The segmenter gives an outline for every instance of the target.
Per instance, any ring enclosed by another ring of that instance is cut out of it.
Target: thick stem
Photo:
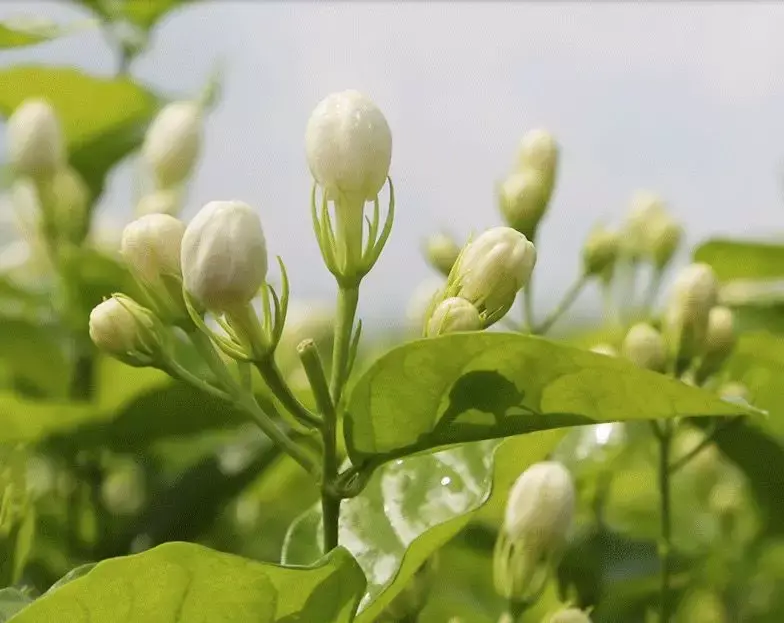
[[[548,332],[552,326],[573,304],[589,280],[588,274],[582,274],[570,287],[565,293],[562,299],[556,307],[540,325],[532,329],[532,333],[540,335]]]
[[[348,364],[354,321],[358,303],[359,292],[358,285],[353,287],[346,287],[340,286],[338,293],[337,314],[334,335],[333,359],[331,375],[330,390],[333,404],[338,408],[343,390],[349,373]]]
[[[272,420],[261,410],[252,394],[245,391],[232,376],[219,356],[209,337],[197,329],[190,334],[192,342],[220,383],[232,399],[233,403],[246,412],[269,438],[278,445],[307,471],[313,475],[320,477],[319,470],[309,455],[283,431],[278,428]]]
[[[339,517],[341,498],[336,486],[338,476],[337,435],[337,413],[329,389],[320,356],[313,340],[306,340],[299,345],[297,350],[311,387],[319,410],[323,416],[322,433],[324,451],[321,493],[323,522],[324,550],[325,554],[339,545]]]
[[[672,542],[671,480],[670,461],[672,436],[673,436],[672,424],[671,420],[663,420],[656,429],[659,442],[658,482],[660,495],[661,517],[661,530],[659,550],[661,564],[660,623],[670,623],[672,607],[670,589]]]

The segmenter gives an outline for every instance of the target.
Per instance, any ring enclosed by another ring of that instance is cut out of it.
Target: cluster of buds
[[[545,214],[551,199],[555,184],[558,165],[559,147],[552,135],[545,130],[537,129],[529,132],[524,136],[520,144],[516,165],[513,171],[499,186],[498,191],[500,211],[506,223],[533,241],[540,223]]]
[[[624,255],[629,261],[636,263],[645,260],[651,261],[657,271],[662,271],[668,265],[680,246],[683,236],[683,230],[679,223],[673,219],[661,198],[649,191],[638,191],[632,196],[631,207],[624,228]]]
[[[35,217],[36,235],[40,232],[52,247],[62,241],[78,244],[84,240],[89,226],[90,191],[79,173],[69,165],[65,138],[59,118],[50,103],[43,99],[34,98],[23,101],[10,117],[7,126],[7,140],[10,164],[17,184],[29,184],[33,191],[37,212]]]
[[[156,214],[176,215],[181,211],[184,185],[193,172],[201,151],[203,135],[204,111],[202,101],[177,101],[168,104],[163,107],[148,128],[141,150],[141,157],[152,179],[152,190],[141,197],[136,208],[137,215]]]
[[[569,471],[559,462],[546,461],[532,465],[515,481],[509,496],[503,522],[494,553],[494,582],[496,590],[502,598],[522,603],[534,602],[546,582],[563,549],[573,520],[575,501],[575,488]]]
[[[331,94],[318,104],[311,115],[306,128],[306,156],[314,181],[311,197],[311,208],[314,228],[322,255],[328,269],[345,287],[356,287],[359,282],[374,266],[390,234],[394,215],[394,190],[389,176],[392,148],[392,138],[390,128],[381,110],[366,96],[353,90]],[[389,205],[383,227],[380,220],[379,193],[389,179]],[[372,218],[366,218],[365,207],[369,201],[374,205]],[[317,205],[317,187],[321,187],[321,203]],[[334,209],[334,221],[329,209],[330,202]],[[364,232],[366,219],[368,223],[367,237]]]
[[[536,251],[534,245],[521,233],[509,227],[497,227],[488,230],[466,244],[449,273],[446,284],[432,301],[425,320],[424,335],[430,337],[450,332],[477,330],[487,328],[502,318],[513,305],[519,291],[528,283],[536,261]]]

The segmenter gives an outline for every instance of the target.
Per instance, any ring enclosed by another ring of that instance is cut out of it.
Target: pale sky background
[[[577,273],[580,244],[596,220],[620,221],[636,188],[658,191],[688,228],[689,244],[714,234],[775,236],[784,226],[784,4],[753,2],[562,3],[548,2],[233,2],[219,0],[186,6],[165,18],[154,32],[150,49],[132,66],[132,75],[169,95],[197,93],[217,59],[227,66],[222,102],[207,122],[206,152],[194,179],[185,218],[209,200],[238,198],[258,207],[272,252],[282,254],[290,270],[295,295],[302,298],[330,297],[335,286],[322,264],[311,229],[308,203],[310,180],[304,155],[304,129],[311,109],[329,92],[355,87],[373,98],[387,116],[394,138],[392,170],[398,197],[395,228],[379,264],[363,285],[362,315],[380,322],[403,311],[415,285],[433,274],[417,251],[423,237],[443,227],[459,237],[499,224],[493,186],[510,168],[519,139],[526,130],[542,126],[553,132],[563,147],[559,185],[540,238],[536,291],[540,309],[550,307]],[[85,32],[50,44],[0,54],[0,67],[23,61],[78,66],[91,73],[112,73],[117,58],[99,32]],[[131,163],[114,175],[101,214],[120,223],[131,216]],[[87,14],[60,2],[8,1],[0,2],[0,18],[32,12],[65,21]],[[590,293],[581,298],[580,308],[588,311],[598,298]]]

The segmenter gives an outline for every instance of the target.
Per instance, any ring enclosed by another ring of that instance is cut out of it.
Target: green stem
[[[304,425],[315,428],[321,428],[321,421],[298,400],[284,379],[275,361],[274,356],[270,354],[259,360],[253,362],[270,390],[288,412]]]
[[[338,474],[337,437],[337,414],[329,389],[321,360],[315,342],[309,339],[304,341],[296,348],[313,392],[317,406],[323,417],[322,434],[324,448],[322,482],[321,490],[324,540],[324,554],[339,546],[339,519],[341,496],[336,487]]]
[[[533,274],[532,274],[522,293],[523,299],[524,325],[529,332],[532,332],[535,324],[533,302],[533,286],[532,282],[533,278]]]
[[[547,333],[552,326],[573,304],[591,277],[584,272],[570,287],[565,293],[561,301],[543,322],[532,330],[532,333],[541,335]]]
[[[252,394],[244,390],[232,376],[218,354],[209,337],[200,331],[196,330],[189,334],[194,345],[234,403],[248,414],[265,434],[278,445],[307,471],[312,475],[320,477],[319,469],[307,453],[272,422],[268,416],[261,410]]]
[[[232,399],[228,393],[210,384],[206,381],[198,377],[173,360],[168,360],[163,367],[163,371],[178,380],[185,382],[202,391],[212,396],[222,400],[231,401]]]
[[[672,553],[672,524],[670,464],[671,444],[673,435],[672,422],[668,420],[663,420],[654,428],[659,442],[658,482],[660,495],[661,517],[661,531],[659,549],[661,563],[660,604],[660,623],[670,623],[672,609],[670,588]]]
[[[337,315],[334,333],[334,344],[330,388],[333,403],[337,410],[341,397],[349,373],[348,364],[354,321],[358,303],[359,292],[358,284],[352,287],[340,286],[338,292]]]
[[[690,462],[699,454],[714,442],[716,435],[742,420],[745,416],[736,416],[724,420],[712,428],[712,429],[693,449],[670,465],[670,473],[672,474],[682,468]]]
[[[654,273],[645,296],[641,314],[644,320],[648,318],[655,303],[663,281],[664,271],[661,269],[655,269]]]

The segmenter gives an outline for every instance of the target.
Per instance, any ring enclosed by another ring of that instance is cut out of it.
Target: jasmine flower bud
[[[164,189],[173,187],[183,182],[192,172],[200,153],[202,140],[202,109],[196,102],[180,101],[168,104],[162,108],[147,130],[141,152],[142,157],[151,169],[158,188]]]
[[[444,233],[439,233],[429,237],[425,244],[426,257],[430,265],[446,277],[460,254],[461,248],[450,236]]]
[[[10,160],[17,175],[38,178],[46,178],[54,174],[66,161],[65,145],[60,123],[51,105],[43,99],[26,99],[9,118],[7,126],[7,141]]]
[[[536,251],[534,246],[523,234],[509,227],[497,227],[488,230],[466,245],[450,274],[445,293],[445,298],[457,296],[467,300],[482,313],[485,328],[489,326],[505,315],[512,306],[519,291],[528,283],[536,261]]]
[[[265,281],[268,267],[266,242],[259,218],[250,206],[240,201],[214,201],[205,205],[187,226],[181,242],[181,263],[183,274],[184,288],[209,311],[220,312],[235,310],[249,303],[257,294]]]
[[[545,174],[538,170],[528,168],[512,173],[499,187],[499,205],[500,211],[506,223],[530,239],[534,238],[539,224],[547,209],[551,192],[551,187]]]
[[[620,250],[620,239],[617,232],[601,227],[596,227],[592,232],[585,244],[583,251],[583,269],[585,274],[597,276],[606,274],[612,271]]]
[[[467,331],[474,331],[482,329],[483,323],[478,310],[467,300],[457,297],[451,297],[440,302],[435,308],[426,323],[425,336],[432,337],[448,333]]]
[[[180,262],[181,244],[186,229],[184,223],[173,217],[165,214],[148,214],[128,224],[123,231],[121,242],[121,253],[136,277],[146,285],[154,284],[162,274],[180,278],[182,274]]]
[[[97,305],[92,311],[89,318],[89,334],[93,342],[99,349],[128,364],[136,367],[154,365],[160,362],[164,351],[164,328],[154,314],[125,295],[117,294]]]
[[[667,361],[667,353],[665,343],[660,333],[648,323],[639,323],[630,328],[623,342],[622,350],[625,357],[640,367],[654,371],[661,372],[665,369]]]
[[[669,342],[680,357],[690,358],[700,353],[704,349],[710,311],[716,303],[718,294],[718,282],[714,272],[708,264],[694,263],[681,270],[672,287],[672,293],[665,312],[664,322]]]
[[[556,173],[560,148],[551,133],[543,129],[534,129],[525,134],[520,144],[518,155],[518,170],[534,170],[543,174],[551,190]]]
[[[334,197],[340,193],[357,197],[363,201],[375,199],[387,179],[391,161],[392,143],[391,131],[382,112],[369,98],[355,90],[348,90],[329,95],[318,104],[310,116],[306,131],[306,151],[308,163],[314,179]]]

